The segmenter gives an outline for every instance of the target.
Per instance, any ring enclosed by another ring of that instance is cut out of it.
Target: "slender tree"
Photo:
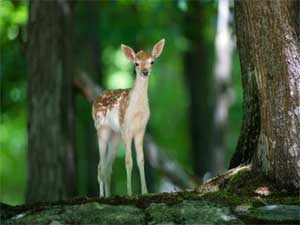
[[[228,117],[230,106],[232,101],[231,86],[230,88],[231,78],[232,52],[234,47],[231,33],[230,24],[230,0],[218,0],[218,13],[217,32],[215,40],[216,56],[215,73],[214,91],[215,99],[214,113],[213,126],[213,136],[214,138],[212,151],[214,160],[214,173],[217,174],[225,170],[225,158],[227,126]]]
[[[280,185],[294,187],[300,187],[300,89],[300,64],[299,1],[275,0],[273,1],[235,1],[235,17],[237,36],[241,62],[244,93],[244,120],[236,154],[231,163],[233,166],[251,159],[254,169],[263,173]]]
[[[26,196],[26,202],[43,201],[50,201],[65,198],[74,195],[76,191],[75,176],[75,167],[73,137],[73,117],[72,76],[70,36],[71,15],[72,11],[69,1],[54,1],[30,1],[28,31],[29,35],[28,52],[28,174]]]
[[[94,79],[99,82],[100,85],[104,86],[104,79],[102,59],[102,47],[101,42],[100,23],[100,19],[99,19],[101,11],[105,5],[98,1],[91,1],[84,3],[86,14],[84,18],[80,18],[82,21],[84,26],[88,27],[87,37],[84,37],[84,43],[90,59],[89,62],[84,62],[90,64],[89,68]],[[84,139],[86,148],[82,150],[86,152],[87,167],[86,171],[87,183],[87,194],[90,196],[98,196],[98,191],[97,171],[99,159],[99,151],[97,143],[92,137],[96,136],[95,135],[95,128],[93,122],[90,117],[88,121],[84,124],[86,128],[86,132],[84,132]],[[80,61],[85,61],[81,56]],[[89,109],[90,111],[90,105],[88,105]]]
[[[201,177],[207,173],[213,173],[214,169],[213,163],[214,161],[212,152],[210,151],[212,147],[211,139],[212,127],[212,106],[209,104],[212,90],[212,81],[210,75],[209,77],[211,63],[209,60],[209,49],[208,44],[204,37],[203,33],[201,32],[207,21],[207,17],[204,13],[204,3],[200,3],[199,1],[191,1],[188,5],[188,9],[185,14],[184,31],[185,35],[189,42],[188,48],[184,56],[184,64],[185,76],[187,84],[187,88],[190,96],[190,105],[189,112],[192,149],[193,161],[193,168],[194,172],[197,176]]]

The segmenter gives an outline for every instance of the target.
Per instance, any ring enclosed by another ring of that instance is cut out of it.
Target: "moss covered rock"
[[[113,225],[118,224],[131,225],[144,224],[145,219],[145,215],[143,210],[133,206],[129,205],[123,205],[119,206],[103,204],[99,204],[98,202],[89,203],[76,205],[56,206],[49,208],[39,212],[30,213],[32,212],[28,211],[27,213],[23,213],[19,214],[7,221],[7,224],[72,224],[102,224]]]
[[[247,216],[248,220],[264,221],[268,221],[271,225],[272,223],[293,224],[300,224],[300,206],[294,205],[269,205],[265,206],[252,209],[243,214],[246,219]]]
[[[68,224],[78,225],[83,224],[132,224],[136,225],[143,224],[153,225],[159,224],[163,225],[172,224],[300,224],[299,217],[300,205],[299,194],[298,190],[286,190],[276,186],[270,181],[252,172],[250,167],[245,166],[237,168],[215,178],[202,185],[194,190],[172,193],[163,193],[132,197],[121,197],[117,196],[110,198],[87,198],[73,199],[59,202],[37,203],[33,205],[11,206],[0,204],[1,218],[1,225],[20,224],[28,224],[32,225],[37,224],[57,225]]]
[[[162,203],[158,204],[152,204],[146,209],[146,213],[148,216],[148,225],[165,224],[243,224],[238,218],[231,213],[229,208],[211,203],[206,201],[194,201],[186,200],[178,204],[171,206]]]
[[[231,213],[229,208],[203,201],[197,201],[185,200],[177,204],[169,205],[162,203],[151,203],[147,208],[143,209],[129,205],[122,205],[118,206],[114,205],[100,204],[96,202],[69,206],[55,206],[42,211],[33,213],[29,212],[19,214],[8,220],[4,221],[4,224],[49,224],[53,225],[76,224],[99,224],[112,225],[119,224],[130,225],[147,224],[151,225],[164,224],[244,224]]]

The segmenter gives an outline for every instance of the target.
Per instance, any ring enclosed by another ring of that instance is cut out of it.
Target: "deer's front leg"
[[[125,135],[124,139],[125,147],[125,162],[126,166],[127,180],[127,191],[129,196],[133,195],[132,194],[131,183],[132,165],[133,164],[132,161],[131,148],[132,140],[132,136],[128,135]]]
[[[144,157],[143,146],[144,130],[141,130],[143,131],[137,133],[134,139],[136,152],[136,157],[139,170],[140,176],[141,188],[142,194],[147,194],[148,192],[145,178],[144,165]]]

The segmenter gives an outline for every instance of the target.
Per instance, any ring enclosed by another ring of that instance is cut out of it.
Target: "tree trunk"
[[[28,164],[28,174],[26,196],[26,202],[43,201],[52,201],[76,195],[74,148],[73,141],[74,132],[73,121],[74,117],[73,110],[72,76],[72,69],[70,60],[71,48],[70,44],[71,10],[70,3],[66,1],[30,1],[30,14],[28,28],[29,34],[28,57]]]
[[[258,100],[258,93],[257,86],[254,73],[255,73],[254,68],[253,62],[251,61],[251,57],[248,51],[251,47],[251,41],[248,36],[248,32],[247,28],[244,24],[243,16],[241,9],[241,5],[238,1],[235,4],[235,21],[237,37],[237,46],[239,51],[239,55],[241,67],[241,72],[243,91],[243,121],[239,139],[237,145],[236,150],[231,160],[229,168],[233,168],[238,166],[238,165],[250,162],[256,150],[260,129],[260,110]]]
[[[202,177],[206,174],[210,174],[214,173],[213,159],[211,138],[212,128],[212,106],[209,104],[211,95],[212,82],[209,69],[211,64],[209,54],[210,50],[208,44],[201,31],[207,22],[207,19],[204,13],[204,4],[197,1],[191,1],[188,6],[188,10],[185,15],[185,35],[189,42],[188,49],[185,54],[184,59],[184,64],[185,76],[190,97],[190,106],[189,110],[192,150],[193,168],[194,172],[197,176]]]
[[[100,85],[104,86],[104,79],[102,59],[102,50],[100,28],[100,22],[99,18],[102,8],[103,4],[99,1],[90,1],[85,3],[86,11],[87,14],[85,21],[87,27],[89,27],[89,31],[87,34],[87,43],[86,43],[89,55],[91,60],[89,65],[91,72],[94,76],[93,77]],[[91,137],[95,137],[96,133],[93,121],[90,119],[88,123],[85,124],[85,128],[86,130],[84,139],[86,148],[84,151],[86,151],[87,165],[86,173],[87,181],[87,192],[88,196],[99,196],[99,187],[97,177],[97,171],[99,159],[99,149],[97,141],[91,141]]]
[[[248,121],[248,125],[253,127],[248,127],[249,130],[241,134],[240,141],[244,143],[245,149],[249,149],[248,155],[254,154],[253,159],[253,168],[265,174],[279,185],[287,187],[300,187],[300,77],[299,2],[286,0],[278,0],[274,1],[236,1],[235,4],[237,34],[242,68],[242,75],[244,83],[244,91],[245,98],[248,98],[248,106],[253,108],[245,111],[246,115],[254,121]],[[257,110],[256,113],[251,110]],[[248,132],[249,136],[244,134]]]

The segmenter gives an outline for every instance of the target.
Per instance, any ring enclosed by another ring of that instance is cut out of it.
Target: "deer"
[[[155,44],[151,52],[141,50],[136,53],[131,47],[121,44],[121,48],[126,58],[134,64],[136,76],[133,88],[125,89],[106,90],[101,95],[97,96],[92,106],[92,115],[97,134],[100,158],[98,165],[98,178],[100,197],[110,197],[110,186],[113,163],[117,152],[120,141],[123,140],[125,147],[125,160],[127,180],[127,193],[130,197],[132,194],[131,182],[132,166],[133,166],[131,149],[132,149],[132,142],[134,142],[136,153],[136,159],[139,171],[141,188],[141,193],[147,195],[148,191],[145,178],[144,165],[143,141],[146,127],[150,117],[150,112],[148,100],[148,82],[154,61],[160,56],[164,48],[165,40],[163,39]]]

